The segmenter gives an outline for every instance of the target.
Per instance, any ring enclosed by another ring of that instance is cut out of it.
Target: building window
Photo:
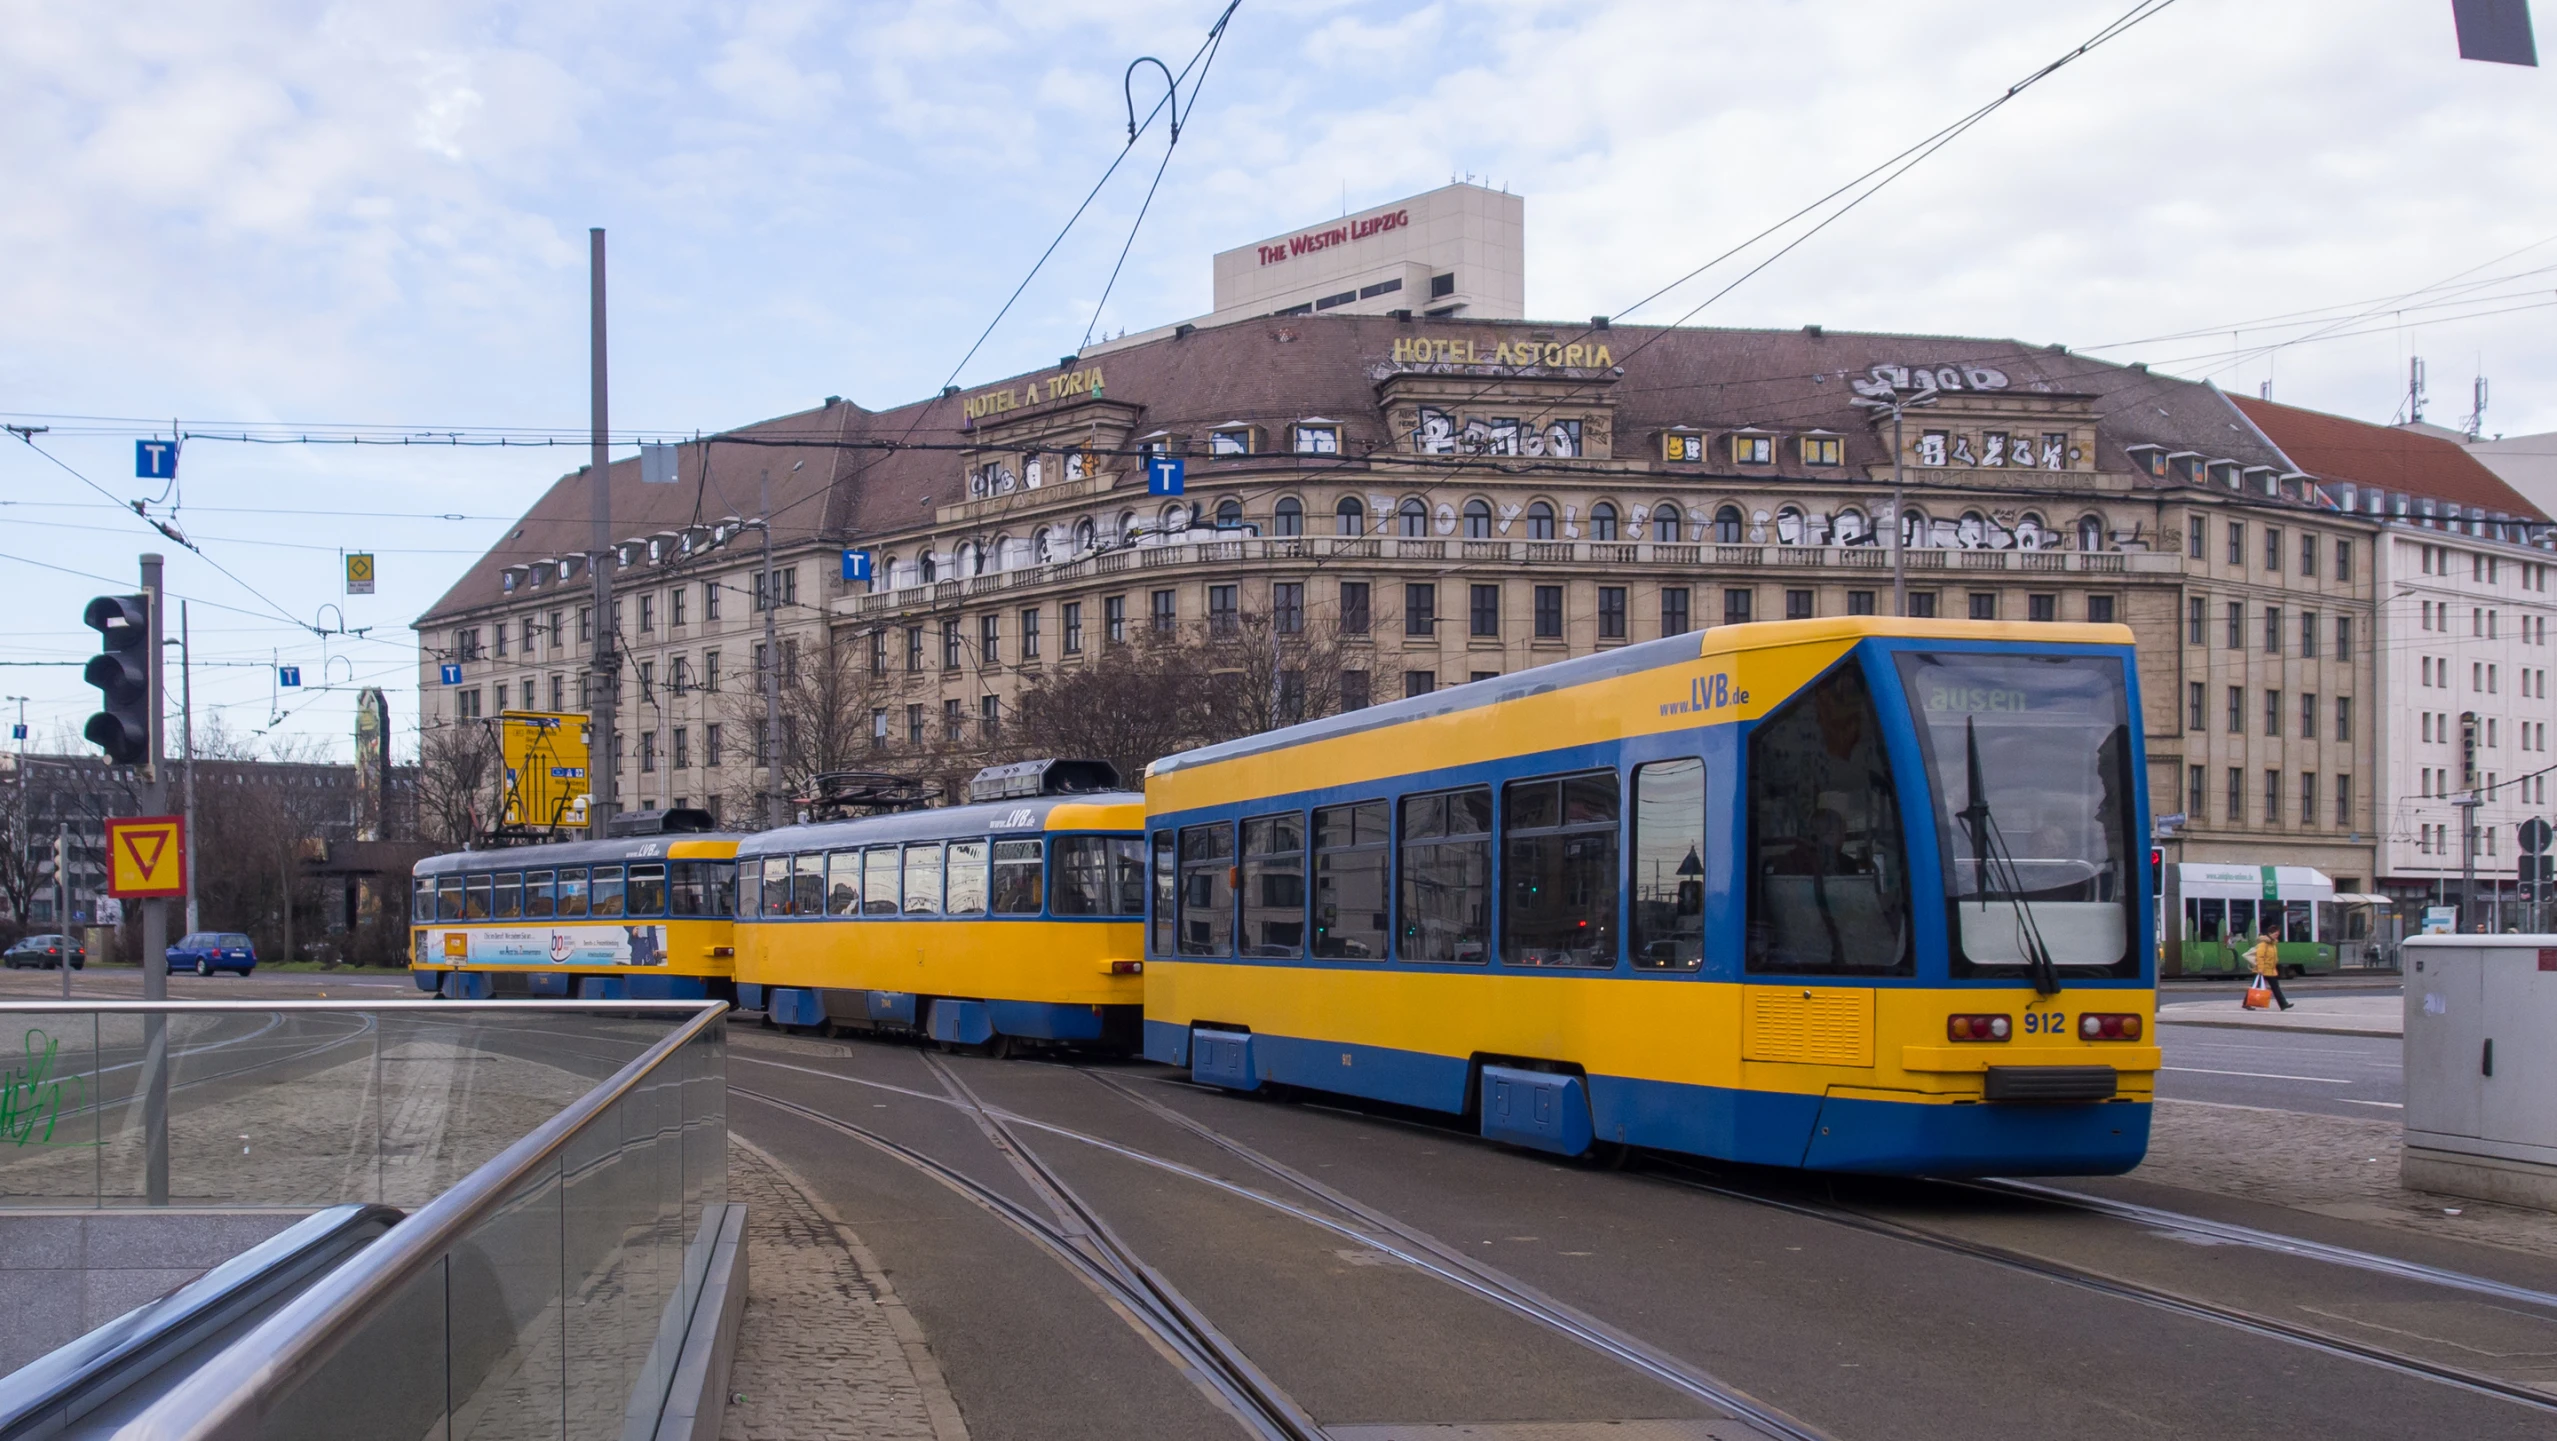
[[[2207,792],[2206,767],[2197,765],[2188,766],[2187,805],[2187,823],[2197,825],[2205,820],[2205,804]]]
[[[869,636],[869,648],[868,670],[874,676],[884,675],[887,670],[887,656],[886,633],[883,628],[873,630]]]
[[[677,629],[685,628],[687,622],[686,613],[687,592],[683,586],[678,585],[670,589],[668,596],[670,613],[669,618],[670,627]]]
[[[655,626],[655,595],[647,593],[637,596],[637,608],[638,630],[642,633],[653,633]],[[503,630],[502,625],[499,631],[499,651],[503,654]]]
[[[1969,618],[1973,620],[1995,620],[1997,616],[1997,595],[1993,592],[1973,592],[1968,595]]]
[[[709,723],[704,726],[703,763],[704,769],[715,769],[721,766],[724,754],[723,743],[723,726],[718,723]]]
[[[923,629],[919,626],[908,626],[905,630],[905,669],[909,672],[920,672],[923,668]]]
[[[1734,464],[1769,464],[1772,459],[1772,437],[1761,434],[1745,434],[1735,434],[1730,437],[1732,457]]]
[[[1560,639],[1563,635],[1563,587],[1559,585],[1537,585],[1533,593],[1534,634],[1537,639]]]
[[[1273,534],[1278,537],[1289,538],[1298,537],[1303,534],[1303,507],[1301,502],[1292,496],[1278,500],[1274,511]]]
[[[2349,661],[2352,657],[2352,638],[2353,622],[2351,616],[2339,615],[2335,621],[2335,635],[2334,658],[2340,661]]]
[[[2244,542],[2245,522],[2238,520],[2229,520],[2225,523],[2227,564],[2234,566],[2242,566],[2244,562]]]
[[[2225,648],[2236,650],[2242,648],[2244,641],[2244,618],[2245,608],[2243,602],[2231,601],[2225,606]]]
[[[2299,735],[2303,739],[2313,740],[2318,738],[2318,697],[2315,693],[2303,692],[2301,698]]]
[[[1469,605],[1469,633],[1476,637],[1497,637],[1499,633],[1500,611],[1500,587],[1495,584],[1476,584],[1470,586]]]
[[[907,740],[910,745],[920,747],[925,743],[925,707],[919,703],[911,703],[906,706]]]
[[[1404,586],[1405,598],[1405,635],[1412,637],[1435,637],[1435,585],[1427,583],[1408,583]]]
[[[1682,513],[1675,504],[1663,503],[1654,507],[1651,521],[1653,538],[1656,543],[1675,543],[1681,541]]]
[[[1482,541],[1492,536],[1493,517],[1490,505],[1484,500],[1477,498],[1467,502],[1463,509],[1462,515],[1465,539]]]
[[[2277,769],[2268,769],[2263,772],[2263,825],[2276,826],[2281,825],[2282,803],[2282,773]]]
[[[2189,682],[2188,687],[2188,705],[2187,728],[2198,733],[2206,729],[2206,685],[2201,682]]]
[[[2319,654],[2318,615],[2314,612],[2304,610],[2301,614],[2301,654],[2303,658],[2314,659]]]
[[[1808,466],[1837,466],[1843,463],[1843,438],[1832,436],[1808,435],[1801,438],[1801,452],[1803,463]]]
[[[1247,426],[1218,428],[1211,431],[1210,440],[1210,452],[1213,457],[1239,456],[1251,454],[1253,448],[1251,428]]]
[[[2188,644],[2199,646],[2206,644],[2207,602],[2198,596],[2188,599]]]
[[[638,700],[643,704],[655,702],[655,684],[654,661],[643,660],[637,664],[636,673]],[[504,689],[502,684],[499,688],[499,701],[502,710]]]
[[[1036,607],[1021,611],[1021,654],[1024,661],[1041,659],[1041,613]]]
[[[1931,591],[1909,593],[1907,615],[1912,618],[1935,618],[1938,612],[1938,593]]]
[[[705,580],[702,584],[702,613],[705,620],[715,620],[720,618],[720,603],[721,587],[717,580]]]
[[[1158,634],[1170,634],[1175,630],[1177,623],[1177,608],[1176,591],[1169,589],[1161,589],[1150,592],[1150,613],[1152,630]]]
[[[1806,589],[1788,589],[1785,593],[1785,617],[1789,620],[1809,619],[1814,616],[1815,603],[1813,591]]]
[[[957,618],[944,618],[941,627],[941,664],[944,669],[955,669],[960,666],[962,645],[960,623]]]
[[[979,665],[984,668],[1000,664],[1000,646],[999,617],[994,615],[980,616],[980,642]]]
[[[2088,595],[2086,602],[2088,623],[2113,623],[2115,619],[2115,597],[2107,594]]]
[[[2225,802],[2225,821],[2230,824],[2242,824],[2245,819],[2245,792],[2243,768],[2233,766],[2226,769]]]
[[[963,740],[965,715],[962,702],[956,698],[950,698],[943,701],[944,740],[948,743],[957,743]]]
[[[1427,532],[1427,507],[1417,496],[1402,501],[1397,512],[1399,534],[1404,538],[1424,538]]]
[[[1355,497],[1344,496],[1337,502],[1335,514],[1335,524],[1336,534],[1342,536],[1359,536],[1365,533],[1363,504]]]
[[[2281,736],[2282,692],[2277,689],[2268,689],[2264,694],[2264,734],[2269,737]]]
[[[2340,828],[2349,828],[2353,825],[2352,806],[2352,777],[2348,775],[2336,775],[2334,779],[2335,825]]]
[[[871,747],[876,750],[884,750],[889,744],[889,723],[886,707],[873,707],[871,713]],[[680,754],[681,731],[678,731],[678,750]]]
[[[2226,730],[2229,735],[2243,735],[2245,728],[2245,689],[2241,686],[2229,686],[2226,690]]]
[[[984,694],[980,699],[979,709],[982,741],[987,744],[994,744],[1000,737],[1000,709],[998,697]]]
[[[1229,636],[1237,633],[1239,628],[1238,605],[1238,586],[1229,584],[1208,586],[1208,618],[1212,635]]]
[[[456,713],[458,718],[464,720],[474,720],[482,718],[482,692],[476,688],[456,691]]]
[[[2318,536],[2305,532],[2300,535],[2299,574],[2304,577],[2313,578],[2318,574]]]
[[[2341,582],[2349,582],[2352,578],[2352,543],[2348,540],[2340,539],[2335,542],[2334,578]],[[2348,777],[2337,777],[2339,802],[2349,782]]]
[[[1533,541],[1549,541],[1555,538],[1555,511],[1550,503],[1541,500],[1530,503],[1526,513],[1529,539]]]
[[[1744,588],[1724,589],[1723,596],[1723,623],[1727,625],[1745,624],[1751,620],[1752,600],[1753,591]]]
[[[2264,565],[2266,570],[2278,573],[2282,568],[2283,532],[2277,527],[2267,526],[2264,531]]]
[[[1340,450],[1340,426],[1327,423],[1304,423],[1294,427],[1294,452],[1301,455],[1337,455]]]
[[[1672,636],[1686,633],[1693,629],[1691,610],[1691,593],[1689,588],[1683,587],[1663,587],[1661,591],[1661,632],[1663,636]]]
[[[2267,606],[2264,611],[2263,639],[2265,654],[2278,656],[2283,653],[2281,633],[2281,608],[2277,606]]]
[[[1601,501],[1593,505],[1590,516],[1590,536],[1593,541],[1604,542],[1613,542],[1619,539],[1619,516],[1616,508],[1611,502]]]
[[[679,726],[672,729],[672,745],[671,760],[672,768],[679,771],[690,769],[690,732],[687,727]]]
[[[1428,671],[1407,670],[1403,672],[1404,692],[1405,699],[1423,696],[1433,693],[1435,686],[1435,674]]]
[[[1340,587],[1340,630],[1346,635],[1367,635],[1371,628],[1370,584],[1362,581],[1343,581]]]
[[[2335,714],[2334,737],[2337,741],[2349,742],[2352,738],[2352,697],[2340,696],[2335,699]],[[2343,782],[2340,776],[2339,784]]]
[[[1598,590],[1597,619],[1598,639],[1603,640],[1621,640],[1626,638],[1627,588],[1620,586],[1600,586]]]
[[[1703,437],[1698,434],[1670,432],[1662,436],[1664,460],[1675,463],[1700,463],[1703,459]]]
[[[639,770],[643,773],[654,773],[657,768],[657,733],[651,730],[640,732],[640,761]]]
[[[1341,707],[1344,712],[1366,708],[1372,703],[1371,697],[1370,674],[1364,670],[1343,670],[1339,676],[1339,686]]]
[[[1739,507],[1726,505],[1716,509],[1713,525],[1715,541],[1720,544],[1740,544],[1744,538],[1744,519]]]
[[[1847,594],[1847,614],[1851,616],[1871,616],[1876,614],[1876,592],[1871,590],[1850,590]]]
[[[2189,558],[2197,561],[2205,558],[2206,517],[2196,514],[2188,516],[2187,553]]]
[[[1104,615],[1105,641],[1112,644],[1124,643],[1126,639],[1126,598],[1122,596],[1112,596],[1104,599]]]
[[[2028,622],[2056,622],[2056,594],[2028,594]],[[1974,595],[1975,613],[1980,596]]]

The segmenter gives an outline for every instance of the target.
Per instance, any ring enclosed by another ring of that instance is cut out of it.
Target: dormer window
[[[1813,432],[1802,436],[1800,443],[1802,462],[1807,466],[1837,466],[1843,464],[1843,436],[1822,432]]]
[[[1229,424],[1214,428],[1211,432],[1210,454],[1216,457],[1252,455],[1254,448],[1253,427],[1243,424]]]
[[[1662,440],[1663,460],[1674,463],[1701,463],[1704,458],[1703,434],[1694,431],[1674,429],[1663,433]]]
[[[2126,447],[2126,453],[2138,467],[2152,478],[2163,479],[2167,475],[2166,450],[2161,446],[2144,444]]]
[[[1142,457],[1152,457],[1170,454],[1170,433],[1166,431],[1158,431],[1139,438],[1136,443],[1137,452]]]
[[[1336,455],[1340,453],[1341,427],[1337,422],[1317,418],[1296,424],[1293,429],[1293,452],[1300,455]]]
[[[1764,432],[1742,431],[1733,434],[1730,438],[1732,462],[1736,464],[1763,465],[1772,463],[1772,436]]]

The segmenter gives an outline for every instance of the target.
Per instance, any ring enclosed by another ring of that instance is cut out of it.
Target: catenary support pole
[[[196,810],[195,755],[192,743],[191,696],[191,636],[187,601],[182,600],[180,636],[181,680],[181,739],[183,762],[184,867],[186,875],[185,932],[191,934],[200,928],[199,893],[196,868]],[[289,921],[290,892],[287,888],[288,925]],[[286,959],[292,958],[288,947]]]
[[[777,828],[789,823],[781,779],[782,736],[780,724],[780,654],[777,632],[778,593],[775,583],[769,467],[762,469],[760,484],[761,527],[763,544],[760,595],[764,618],[764,652],[761,678],[765,695],[764,749],[765,825]]]
[[[148,735],[144,769],[143,806],[147,814],[166,815],[167,789],[162,759],[165,753],[165,615],[162,555],[145,553],[140,559],[140,577],[148,618]],[[156,1011],[144,1017],[144,1057],[140,1089],[146,1149],[145,1188],[147,1204],[166,1205],[169,1199],[167,1015]],[[168,997],[167,944],[167,901],[158,897],[142,900],[142,993],[145,1001],[165,1001]]]
[[[606,232],[599,227],[590,229],[590,329],[591,452],[589,474],[592,527],[590,566],[594,616],[590,662],[589,835],[601,836],[616,807],[619,758],[616,739],[619,663],[612,594],[615,557],[611,532],[606,306]]]
[[[1908,614],[1907,593],[1904,553],[1908,530],[1905,514],[1905,456],[1902,433],[1903,410],[1895,397],[1892,415],[1894,489],[1892,519],[1892,548],[1894,615],[1905,618]]]

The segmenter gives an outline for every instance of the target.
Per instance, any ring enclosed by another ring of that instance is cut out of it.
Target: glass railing
[[[697,1003],[422,1002],[405,1004],[315,1003],[93,1004],[77,1009],[0,1006],[10,1044],[0,1118],[0,1206],[308,1206],[374,1200],[409,1210],[406,1219],[211,1360],[122,1433],[150,1437],[599,1437],[649,1433],[664,1402],[726,1202],[724,1006]]]

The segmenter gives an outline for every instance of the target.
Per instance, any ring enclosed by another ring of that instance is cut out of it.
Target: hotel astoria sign
[[[1569,369],[1610,367],[1615,363],[1609,344],[1503,339],[1488,345],[1475,336],[1398,338],[1393,344],[1391,357],[1394,363],[1514,366],[1538,366]]]

